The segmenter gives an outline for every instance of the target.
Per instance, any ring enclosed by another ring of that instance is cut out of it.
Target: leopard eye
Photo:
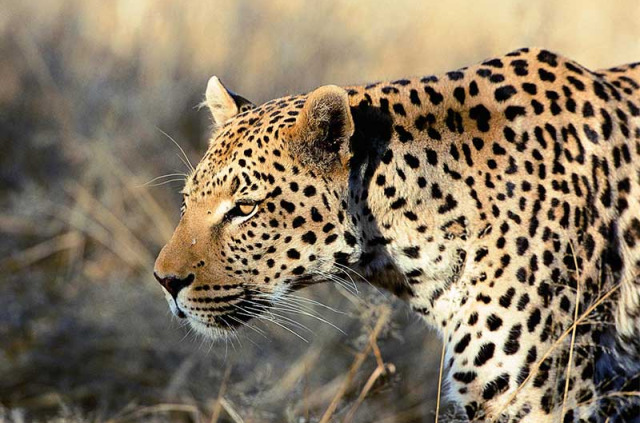
[[[237,203],[233,208],[226,213],[225,218],[226,221],[230,221],[236,218],[244,219],[245,220],[253,215],[257,211],[258,205],[257,203]]]
[[[250,214],[254,211],[257,206],[256,204],[238,204],[237,206],[240,212],[243,216],[246,216]]]

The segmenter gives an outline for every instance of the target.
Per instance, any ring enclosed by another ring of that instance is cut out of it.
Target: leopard
[[[204,335],[219,339],[280,305],[298,289],[355,273],[401,299],[443,339],[446,395],[470,422],[640,422],[640,128],[640,62],[597,71],[543,48],[524,48],[443,74],[342,87],[327,84],[303,95],[291,95],[256,105],[225,87],[215,75],[207,83],[205,103],[215,124],[205,155],[185,182],[180,222],[155,261],[154,273],[174,314]]]

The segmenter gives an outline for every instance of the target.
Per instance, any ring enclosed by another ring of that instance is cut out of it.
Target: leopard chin
[[[198,334],[202,335],[207,338],[215,341],[218,340],[224,340],[230,338],[234,332],[231,328],[227,328],[213,324],[209,323],[205,323],[195,319],[187,317],[189,326]]]

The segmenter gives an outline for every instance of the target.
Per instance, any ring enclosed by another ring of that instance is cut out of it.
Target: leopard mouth
[[[201,307],[199,310],[182,312],[178,306],[178,311],[183,313],[184,318],[186,318],[194,329],[214,338],[221,333],[233,332],[245,325],[251,320],[259,317],[271,307],[271,303],[266,300],[259,300],[246,295],[241,300],[234,303],[219,305],[215,308],[207,309],[204,314]]]
[[[185,312],[180,308],[176,299],[169,295],[167,295],[167,301],[169,305],[170,310],[172,314],[180,319],[184,319],[188,317],[187,316]]]

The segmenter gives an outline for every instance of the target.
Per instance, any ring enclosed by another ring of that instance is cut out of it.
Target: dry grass
[[[611,2],[558,1],[464,2],[415,2],[407,0],[385,3],[325,1],[314,4],[280,0],[269,2],[207,2],[60,0],[29,2],[7,1],[0,12],[0,152],[0,271],[0,420],[247,422],[285,421],[404,422],[433,421],[436,415],[440,344],[407,310],[363,285],[357,297],[327,285],[303,291],[304,296],[324,302],[340,313],[319,307],[317,311],[345,331],[345,335],[313,319],[301,318],[314,334],[307,345],[282,329],[262,326],[266,339],[249,330],[232,343],[213,345],[190,334],[172,319],[150,273],[154,256],[171,233],[178,216],[180,177],[188,160],[195,163],[203,152],[209,124],[205,111],[196,111],[209,75],[216,73],[233,89],[258,102],[328,83],[347,84],[445,71],[526,45],[543,45],[597,68],[640,59],[640,3],[634,0]],[[169,137],[183,147],[185,158]],[[440,420],[451,413],[445,405]]]

